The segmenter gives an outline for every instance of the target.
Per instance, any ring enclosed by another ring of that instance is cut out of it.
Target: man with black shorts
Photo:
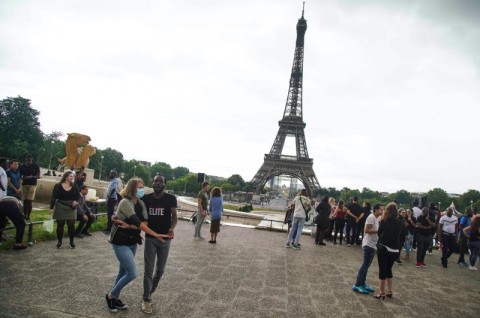
[[[161,239],[145,234],[144,267],[144,290],[142,306],[142,311],[148,314],[153,313],[151,295],[157,288],[164,271],[168,256],[170,244],[170,240],[174,237],[174,229],[177,223],[177,201],[175,196],[164,192],[166,181],[163,175],[158,175],[154,178],[153,187],[154,193],[146,195],[142,198],[146,206],[148,215],[148,227],[157,233],[161,234],[168,235],[168,238]]]

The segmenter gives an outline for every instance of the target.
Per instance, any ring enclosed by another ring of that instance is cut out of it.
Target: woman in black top
[[[392,270],[393,264],[399,252],[400,245],[399,241],[403,226],[403,222],[398,219],[398,209],[396,204],[392,202],[387,205],[379,225],[378,233],[379,237],[377,248],[378,256],[380,287],[380,292],[373,296],[378,299],[384,299],[386,296],[391,298],[393,294],[393,277]],[[387,284],[388,292],[385,294],[385,283]]]
[[[75,228],[75,222],[77,218],[77,213],[76,208],[78,204],[79,193],[78,189],[74,186],[74,176],[72,170],[67,170],[62,176],[60,182],[55,185],[53,191],[50,206],[50,212],[57,221],[57,231],[56,231],[58,242],[56,247],[61,249],[65,222],[67,223],[68,232],[70,240],[70,248],[75,248],[74,240]]]

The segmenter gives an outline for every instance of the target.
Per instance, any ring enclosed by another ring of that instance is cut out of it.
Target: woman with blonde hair
[[[68,170],[63,173],[60,182],[54,185],[50,206],[50,210],[49,212],[57,222],[57,228],[56,233],[58,242],[56,246],[57,248],[61,248],[63,239],[65,222],[67,224],[68,233],[70,241],[69,244],[70,248],[75,248],[74,240],[75,230],[75,222],[77,218],[77,208],[79,196],[80,195],[78,190],[74,185],[74,176],[73,171]]]
[[[334,197],[330,197],[328,201],[331,207],[331,211],[329,217],[329,225],[326,233],[324,238],[328,240],[326,241],[333,241],[332,234],[332,233],[334,230],[335,219],[336,209],[336,204],[335,199]]]
[[[142,238],[140,235],[142,231],[158,239],[163,242],[163,238],[170,237],[167,235],[159,234],[152,230],[147,225],[147,220],[148,216],[145,204],[141,199],[144,194],[144,184],[142,180],[138,178],[131,178],[121,193],[123,198],[118,205],[117,211],[112,218],[113,223],[109,241],[112,244],[113,250],[119,262],[119,272],[117,276],[112,289],[106,296],[107,306],[111,312],[116,312],[118,309],[123,310],[129,307],[119,299],[121,290],[137,276],[135,257],[137,246],[142,244]]]
[[[384,300],[385,296],[391,298],[393,295],[393,279],[392,268],[399,252],[400,240],[400,236],[403,226],[403,222],[398,219],[398,208],[396,204],[392,202],[387,205],[379,224],[378,232],[379,240],[378,238],[377,248],[380,286],[379,293],[374,295],[375,298]],[[388,289],[387,293],[385,293],[385,282]]]

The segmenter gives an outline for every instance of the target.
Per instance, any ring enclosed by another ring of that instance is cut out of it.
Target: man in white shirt
[[[291,247],[294,249],[300,249],[299,241],[302,234],[303,229],[306,217],[306,215],[311,208],[310,200],[306,197],[307,193],[305,189],[302,189],[300,193],[296,196],[293,202],[294,206],[294,211],[292,225],[287,241],[286,248]],[[296,232],[295,239],[293,236]]]
[[[445,215],[440,218],[438,228],[438,236],[439,240],[442,244],[442,256],[441,260],[444,268],[447,268],[448,263],[448,259],[453,252],[455,243],[457,239],[456,233],[458,232],[458,221],[457,217],[453,216],[453,208],[448,208]]]
[[[361,293],[366,294],[375,290],[366,284],[366,278],[368,271],[369,267],[372,262],[377,248],[376,245],[378,241],[378,232],[379,222],[378,218],[383,214],[384,210],[384,206],[380,204],[376,204],[373,209],[373,213],[368,216],[365,222],[364,235],[362,242],[363,256],[363,261],[359,269],[357,277],[356,282],[352,287],[353,291]]]

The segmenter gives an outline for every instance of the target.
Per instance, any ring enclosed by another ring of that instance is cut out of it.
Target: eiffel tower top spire
[[[293,63],[291,76],[289,85],[289,89],[284,113],[283,120],[286,120],[290,122],[302,122],[303,115],[302,106],[303,71],[304,42],[305,34],[307,27],[307,22],[304,17],[304,7],[305,3],[303,3],[302,16],[298,21],[296,26],[297,36]]]

